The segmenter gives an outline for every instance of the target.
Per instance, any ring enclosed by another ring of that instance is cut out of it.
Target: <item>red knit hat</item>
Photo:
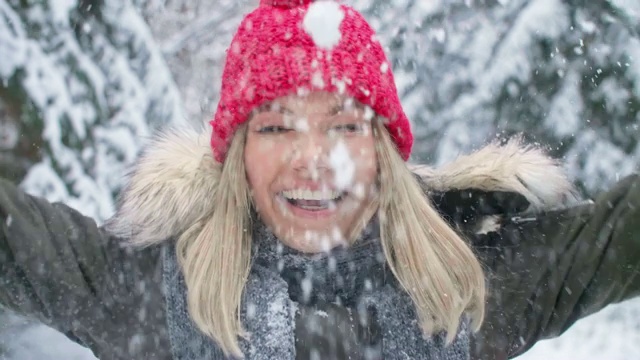
[[[214,119],[210,123],[213,128],[211,144],[216,160],[222,162],[233,134],[239,125],[248,120],[252,110],[258,106],[286,95],[295,94],[302,90],[321,90],[345,94],[372,108],[376,114],[388,119],[386,126],[404,161],[409,158],[413,141],[410,124],[401,106],[390,65],[374,31],[359,12],[350,7],[330,1],[294,0],[261,0],[259,7],[244,18],[228,50],[222,80],[221,96]]]

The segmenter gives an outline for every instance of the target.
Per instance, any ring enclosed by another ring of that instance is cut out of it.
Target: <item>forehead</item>
[[[295,112],[306,112],[310,113],[317,112],[322,112],[333,109],[337,107],[341,107],[346,104],[352,104],[357,106],[356,102],[347,96],[328,92],[318,91],[303,95],[292,95],[281,97],[273,101],[274,104]]]

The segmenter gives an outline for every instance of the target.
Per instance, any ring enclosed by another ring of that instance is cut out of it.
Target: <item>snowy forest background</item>
[[[526,138],[547,148],[552,155],[562,158],[586,197],[598,193],[623,176],[640,169],[640,2],[636,0],[349,0],[351,4],[364,13],[376,29],[391,58],[404,105],[416,133],[414,160],[439,165],[498,136],[524,133]],[[29,192],[56,201],[62,201],[101,221],[114,212],[114,198],[122,185],[122,176],[153,131],[162,125],[180,123],[202,126],[213,115],[225,50],[242,16],[256,6],[259,0],[46,0],[34,1],[0,0],[0,173],[18,183]],[[578,323],[558,339],[541,342],[519,359],[640,359],[640,299],[613,306]],[[0,315],[0,359],[23,360],[93,360],[92,354],[52,330],[5,312]]]

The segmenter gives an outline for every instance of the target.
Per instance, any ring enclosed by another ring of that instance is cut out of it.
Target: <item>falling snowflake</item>
[[[346,145],[342,141],[337,143],[335,147],[332,150],[329,157],[330,164],[335,173],[335,185],[338,189],[343,190],[349,189],[353,183],[356,168],[353,160]]]

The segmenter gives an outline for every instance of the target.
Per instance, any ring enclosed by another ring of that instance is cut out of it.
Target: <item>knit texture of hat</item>
[[[220,99],[214,118],[210,123],[213,128],[211,144],[216,160],[223,163],[231,139],[238,126],[248,120],[252,110],[261,105],[281,97],[306,91],[327,91],[348,96],[371,108],[377,115],[386,119],[385,125],[396,145],[400,155],[405,161],[409,158],[413,141],[410,124],[401,106],[390,64],[374,31],[359,12],[348,6],[330,1],[292,0],[261,0],[259,7],[244,18],[228,49],[222,80]]]

